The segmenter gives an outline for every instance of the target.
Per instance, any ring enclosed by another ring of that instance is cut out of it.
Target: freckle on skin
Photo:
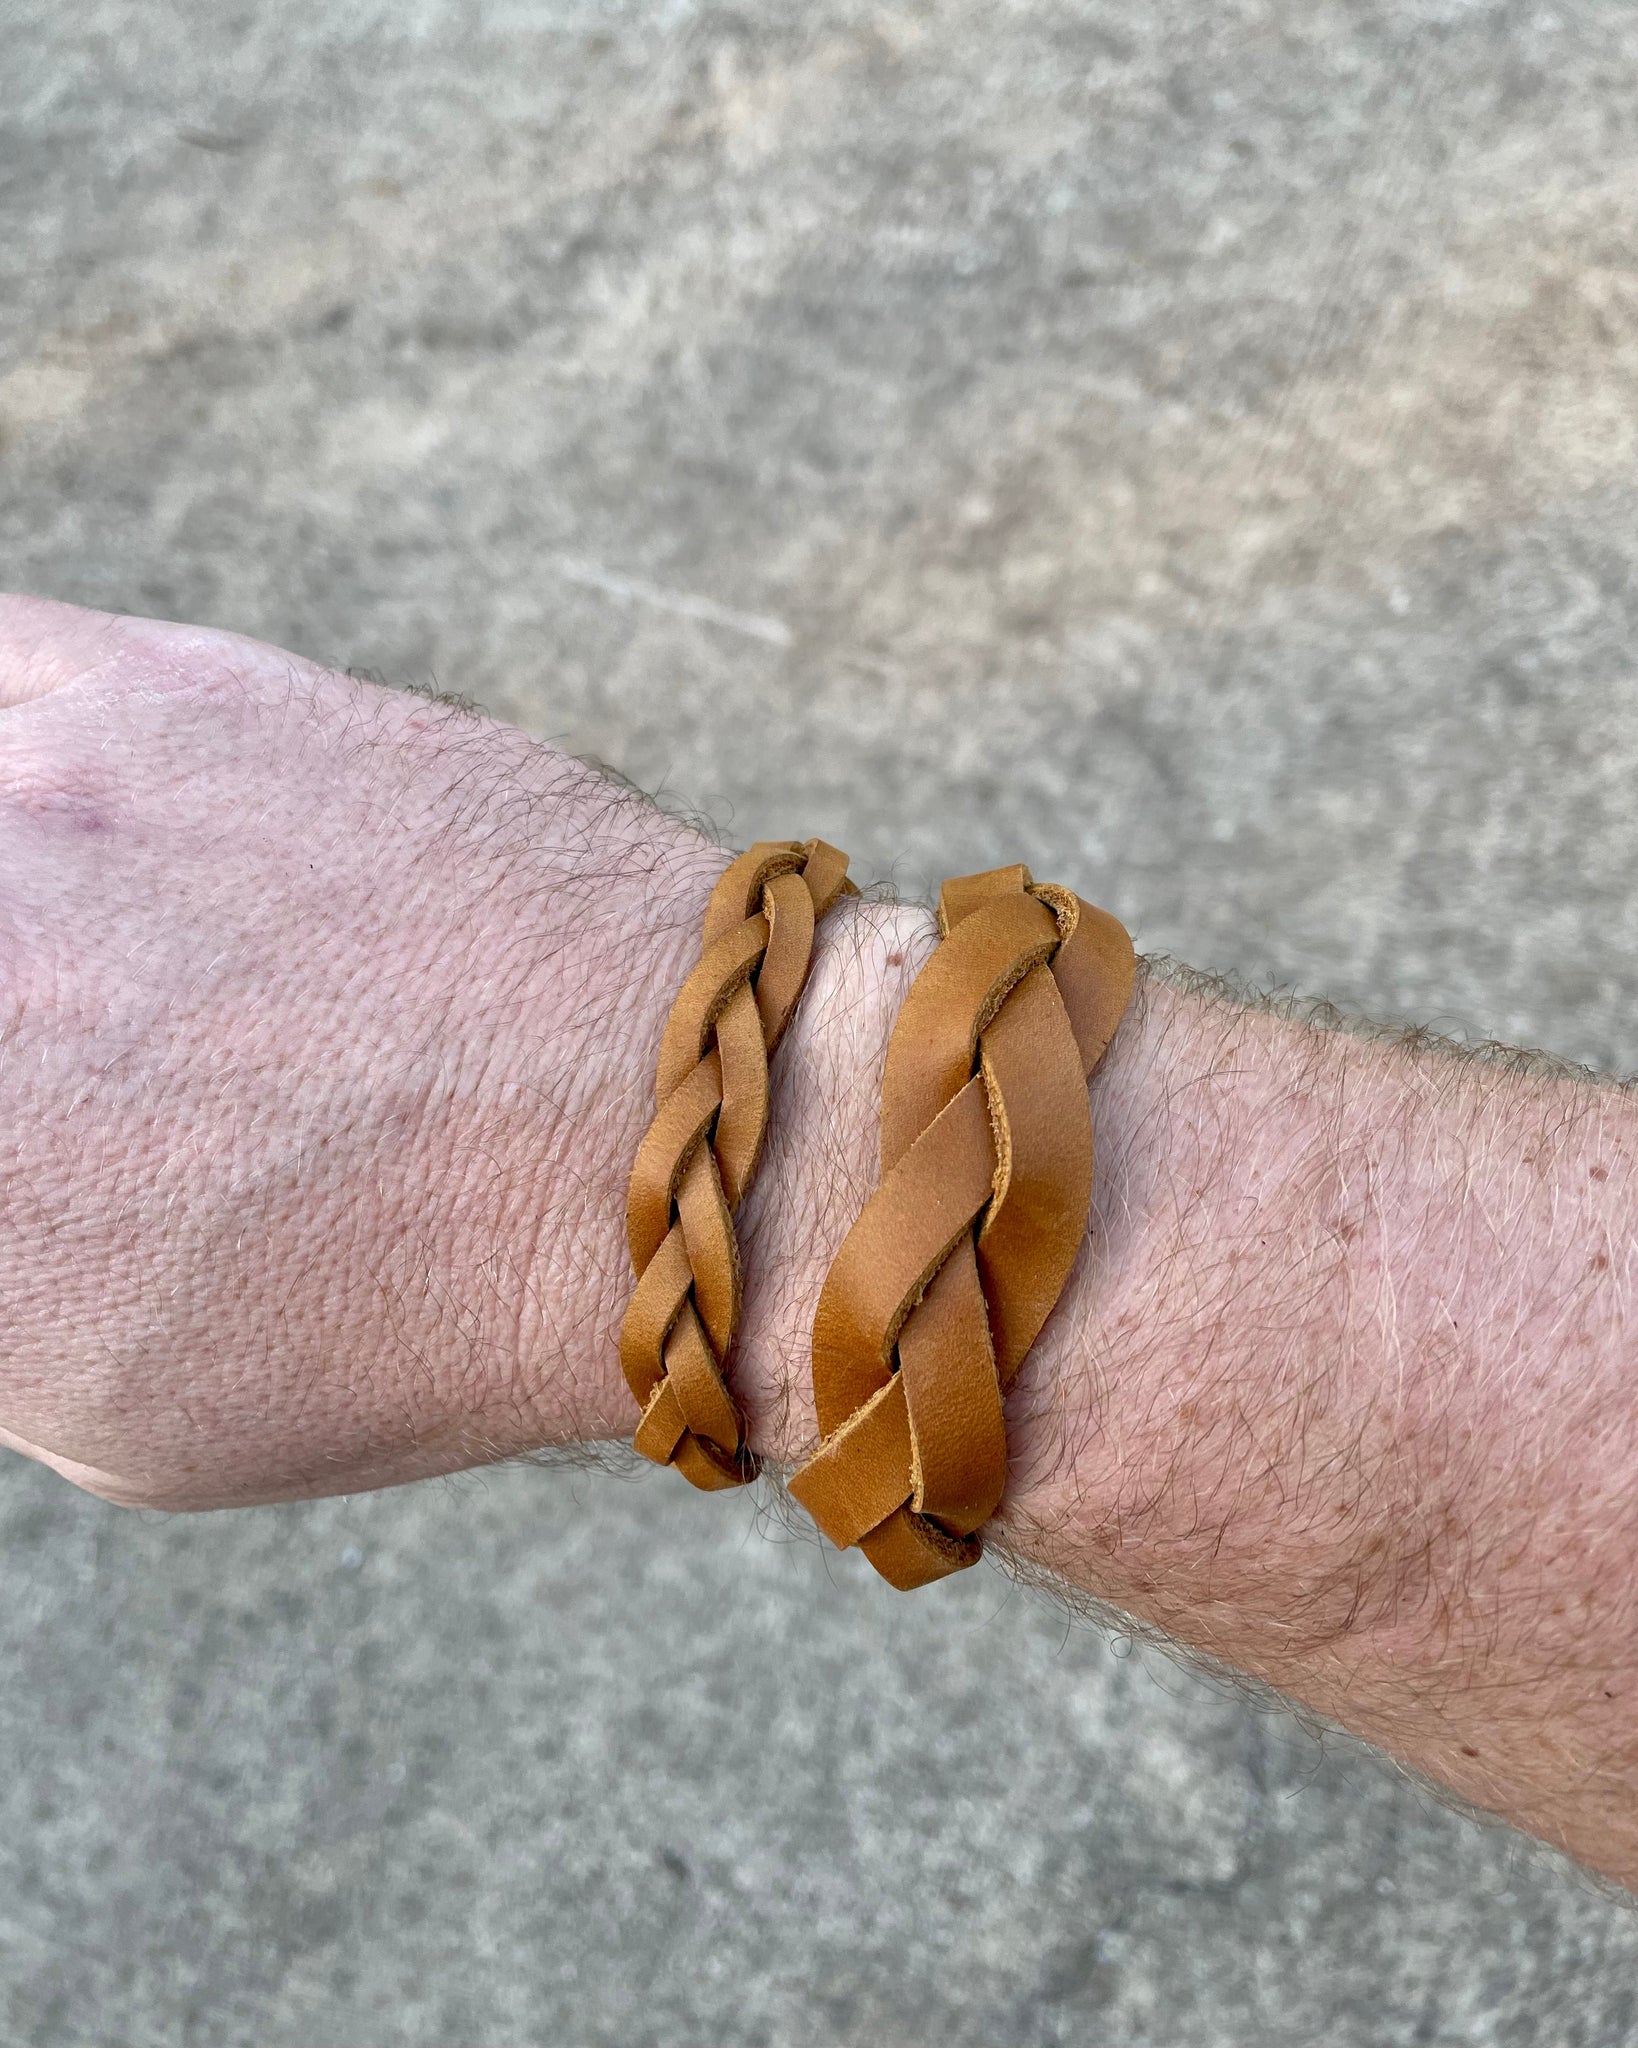
[[[1608,1169],[1601,1165],[1594,1165],[1589,1170],[1589,1178],[1598,1181],[1606,1181],[1608,1177]]]

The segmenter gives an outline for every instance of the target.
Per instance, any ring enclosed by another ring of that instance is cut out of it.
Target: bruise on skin
[[[56,820],[67,830],[82,835],[107,835],[114,830],[115,820],[112,808],[98,797],[83,793],[57,790],[32,792],[14,797],[13,808],[23,814]]]

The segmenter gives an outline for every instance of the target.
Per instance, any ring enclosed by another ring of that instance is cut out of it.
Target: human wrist
[[[772,1058],[772,1111],[763,1159],[739,1219],[745,1293],[738,1356],[731,1369],[753,1450],[778,1467],[798,1464],[819,1442],[811,1382],[811,1331],[824,1274],[878,1179],[881,1083],[889,1036],[907,990],[938,942],[936,920],[923,906],[864,897],[844,898],[819,923],[809,981],[787,1034]]]
[[[637,1413],[618,1365],[618,1331],[633,1285],[624,1221],[627,1179],[653,1108],[655,1062],[669,1007],[698,956],[703,909],[730,855],[646,808],[640,817],[653,842],[596,853],[595,865],[611,874],[598,916],[619,916],[618,944],[596,931],[577,936],[575,974],[583,995],[572,1090],[542,1084],[563,1060],[540,1024],[561,1005],[562,960],[519,992],[503,1058],[552,1102],[548,1117],[523,1120],[508,1145],[506,1238],[532,1245],[530,1298],[519,1309],[524,1440],[509,1449],[629,1437]],[[811,971],[791,1023],[771,1058],[769,1124],[757,1170],[735,1221],[744,1293],[739,1335],[727,1372],[753,1451],[777,1465],[794,1461],[817,1440],[808,1370],[811,1318],[828,1264],[876,1179],[881,1071],[893,1018],[938,935],[931,913],[912,904],[844,896],[817,923]],[[519,885],[525,897],[542,889],[539,875]]]
[[[653,1110],[655,1063],[671,1002],[698,957],[704,907],[732,856],[701,834],[573,762],[577,788],[564,834],[555,830],[520,863],[512,890],[524,961],[508,1004],[510,1022],[494,1053],[509,1088],[526,1106],[506,1131],[499,1177],[506,1218],[498,1223],[499,1263],[509,1268],[516,1343],[509,1364],[518,1392],[516,1434],[495,1455],[630,1436],[636,1413],[619,1365],[618,1333],[633,1284],[624,1217],[630,1169]]]
[[[1338,1197],[1337,1106],[1351,1070],[1374,1064],[1377,1050],[1237,1001],[1196,976],[1141,961],[1132,1003],[1091,1085],[1096,1155],[1092,1228],[1058,1310],[1027,1360],[1009,1401],[1010,1481],[997,1534],[1011,1555],[1201,1647],[1228,1612],[1243,1660],[1247,1627],[1266,1628],[1270,1665],[1293,1643],[1266,1561],[1288,1530],[1278,1494],[1308,1428],[1318,1457],[1329,1433],[1345,1436],[1357,1418],[1338,1410],[1351,1395],[1332,1371],[1348,1309],[1352,1226]]]
[[[1093,1090],[1098,1156],[1094,1229],[1061,1308],[1025,1368],[1014,1400],[1014,1475],[999,1534],[1013,1556],[1323,1708],[1335,1671],[1396,1634],[1420,1656],[1421,1606],[1451,1564],[1467,1504],[1455,1505],[1443,1446],[1454,1425],[1476,1446],[1491,1439],[1495,1419],[1475,1403],[1456,1328],[1477,1329],[1502,1270],[1459,1250],[1465,1204],[1440,1149],[1461,1158],[1473,1135],[1461,1127],[1471,1076],[1442,1053],[1415,1062],[1389,1043],[1237,1001],[1196,978],[1147,972]],[[1443,1526],[1429,1524],[1424,1503],[1437,1495],[1451,1510]],[[1425,1141],[1427,1171],[1406,1164]]]

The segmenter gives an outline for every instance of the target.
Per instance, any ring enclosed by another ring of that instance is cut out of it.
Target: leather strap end
[[[982,1539],[977,1535],[954,1537],[929,1520],[905,1506],[862,1540],[859,1546],[877,1572],[899,1591],[911,1591],[976,1565],[983,1551]]]
[[[671,1462],[676,1470],[696,1488],[703,1491],[723,1491],[751,1483],[759,1476],[760,1464],[754,1454],[744,1447],[730,1458],[707,1440],[688,1435],[682,1439]]]
[[[829,1437],[791,1479],[787,1490],[837,1548],[852,1547],[907,1500],[912,1452],[908,1412],[901,1380],[896,1375]]]
[[[729,1454],[716,1445],[689,1432],[675,1391],[669,1380],[662,1380],[654,1391],[634,1432],[633,1449],[654,1464],[672,1466],[699,1490],[718,1491],[750,1483],[758,1476],[760,1466],[756,1456],[744,1447]]]

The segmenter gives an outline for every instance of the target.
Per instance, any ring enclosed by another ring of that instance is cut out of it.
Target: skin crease
[[[0,598],[0,1316],[0,1440],[121,1504],[199,1509],[378,1487],[565,1442],[626,1436],[635,1414],[614,1351],[630,1280],[621,1225],[625,1175],[651,1108],[654,1053],[724,852],[607,779],[497,723],[340,677],[238,637]],[[1067,1290],[1008,1399],[1012,1478],[991,1539],[1020,1563],[1272,1685],[1625,1883],[1638,1884],[1633,1564],[1638,1555],[1638,1426],[1628,1338],[1638,1166],[1633,1098],[1585,1078],[1314,1028],[1149,970],[1092,1088],[1099,1166],[1093,1225]],[[808,992],[776,1061],[770,1141],[739,1221],[747,1295],[734,1377],[756,1447],[787,1464],[813,1445],[805,1343],[826,1266],[874,1182],[877,1089],[890,1024],[935,935],[923,909],[855,900],[824,921]]]

